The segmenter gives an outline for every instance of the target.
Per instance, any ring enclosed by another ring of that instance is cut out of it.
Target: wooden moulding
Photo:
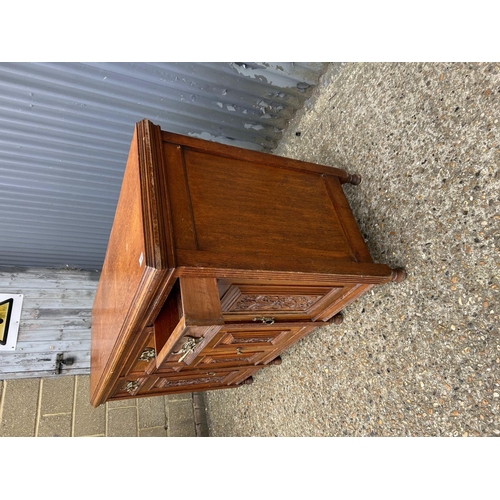
[[[291,170],[299,170],[303,171],[306,169],[314,173],[332,175],[338,177],[342,183],[350,183],[357,182],[358,176],[354,176],[341,169],[333,167],[325,166],[309,162],[287,158],[267,153],[265,154],[228,145],[202,140],[165,131],[161,131],[162,139],[164,143],[182,147],[188,149],[231,159],[241,160],[250,162],[254,164],[266,166],[275,166],[281,168],[287,168]]]
[[[115,217],[92,312],[91,404],[97,406],[106,400],[115,384],[124,366],[131,363],[143,340],[139,334],[155,317],[166,296],[169,275],[173,272],[174,256],[168,215],[169,208],[165,182],[161,182],[163,161],[160,129],[144,119],[136,125],[126,165]]]

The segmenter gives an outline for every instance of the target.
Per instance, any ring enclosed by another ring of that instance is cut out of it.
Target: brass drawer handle
[[[184,342],[184,343],[179,351],[173,353],[174,355],[181,354],[183,355],[179,358],[178,362],[182,362],[188,355],[194,351],[197,345],[202,339],[203,338],[194,339],[196,338],[191,338]]]
[[[140,385],[138,380],[134,381],[129,381],[123,389],[124,390],[130,394],[132,395],[138,388],[139,386]]]
[[[156,354],[155,355],[155,350],[156,349],[148,347],[150,348],[145,348],[142,352],[139,358],[139,361],[146,361],[148,362],[155,358]]]
[[[253,322],[260,321],[265,324],[270,325],[274,324],[275,320],[274,317],[255,317],[257,318],[253,318]]]

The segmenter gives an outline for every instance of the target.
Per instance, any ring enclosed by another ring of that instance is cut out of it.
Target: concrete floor
[[[407,268],[408,279],[400,284],[392,283],[379,287],[346,308],[344,324],[320,328],[286,352],[281,365],[268,367],[256,374],[253,385],[206,394],[210,436],[500,436],[500,349],[499,322],[500,122],[500,64],[378,64],[332,65],[313,96],[289,127],[275,154],[342,168],[362,176],[362,184],[344,189],[375,262]]]

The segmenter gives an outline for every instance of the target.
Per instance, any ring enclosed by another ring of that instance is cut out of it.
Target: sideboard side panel
[[[185,224],[189,226],[193,237],[189,249],[184,242],[186,236],[177,230],[174,238],[177,243],[182,240],[184,248],[176,248],[177,265],[204,267],[213,266],[214,262],[204,259],[210,255],[216,255],[219,262],[224,262],[224,267],[248,269],[249,257],[253,262],[249,269],[263,269],[299,272],[315,272],[328,268],[327,262],[356,262],[356,255],[352,250],[336,209],[321,175],[313,172],[286,169],[275,166],[264,167],[247,161],[210,155],[186,149],[183,153],[186,192],[185,199],[190,201],[182,211]]]
[[[143,223],[138,160],[137,133],[134,132],[117,207],[99,283],[94,301],[92,316],[91,393],[95,392],[128,313],[131,304],[145,272],[145,247],[143,233]]]

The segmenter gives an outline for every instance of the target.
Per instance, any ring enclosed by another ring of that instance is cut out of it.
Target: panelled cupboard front
[[[358,184],[359,178],[342,170],[241,149],[168,133],[144,119],[136,125],[92,314],[91,402],[95,407],[110,400],[235,387],[252,381],[252,375],[266,365],[280,362],[280,353],[325,322],[340,323],[343,308],[375,285],[404,279],[404,271],[373,262],[342,190],[342,183]]]

